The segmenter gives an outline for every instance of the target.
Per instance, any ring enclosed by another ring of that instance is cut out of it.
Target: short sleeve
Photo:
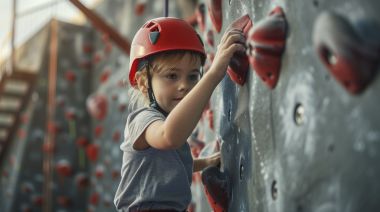
[[[165,117],[158,111],[152,108],[143,108],[138,110],[131,113],[128,117],[125,130],[125,142],[130,142],[131,146],[139,137],[152,122],[159,120],[165,120]]]

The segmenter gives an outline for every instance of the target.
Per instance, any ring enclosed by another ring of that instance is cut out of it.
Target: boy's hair
[[[178,50],[174,51],[169,51],[160,53],[155,55],[148,58],[136,73],[136,77],[135,78],[139,77],[139,80],[143,80],[143,82],[148,88],[148,68],[152,77],[154,73],[159,73],[166,68],[171,64],[175,64],[183,58],[183,57],[188,56],[190,57],[190,62],[195,64],[198,60],[201,65],[203,61],[202,55],[196,52],[184,50]],[[132,110],[145,106],[149,105],[149,100],[147,92],[145,94],[136,87],[131,87],[130,91],[130,102],[129,109]]]

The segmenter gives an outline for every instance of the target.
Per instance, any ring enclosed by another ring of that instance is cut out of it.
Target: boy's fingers
[[[237,29],[234,29],[226,31],[222,37],[221,42],[225,42],[226,39],[229,39],[227,38],[234,34],[243,34],[243,32],[241,30]]]
[[[226,45],[227,47],[235,43],[245,44],[245,37],[241,34],[235,34],[231,36],[230,36],[226,42]]]

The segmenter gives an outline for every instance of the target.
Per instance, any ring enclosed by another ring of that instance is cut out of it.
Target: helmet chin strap
[[[149,106],[157,110],[163,114],[166,118],[168,115],[168,113],[161,108],[156,100],[152,87],[150,71],[149,64],[147,69],[148,87],[148,95],[150,103]]]

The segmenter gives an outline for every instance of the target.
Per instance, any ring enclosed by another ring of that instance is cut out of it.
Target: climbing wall
[[[380,8],[378,1],[315,1],[203,1],[205,10],[203,38],[206,42],[209,55],[213,54],[223,32],[233,23],[247,33],[247,58],[242,55],[235,55],[236,63],[232,61],[229,68],[235,71],[228,73],[214,94],[211,103],[215,137],[220,139],[222,155],[222,165],[219,173],[214,171],[205,172],[204,181],[208,186],[210,195],[216,203],[213,208],[217,211],[223,209],[230,211],[360,211],[378,211],[380,207],[379,200],[380,185],[378,181],[380,170],[376,164],[379,159],[380,141],[380,115],[377,108],[380,85],[377,73],[379,69],[380,53],[379,31],[380,17],[377,12]],[[253,23],[249,28],[249,21],[240,18],[247,14]]]
[[[17,135],[12,141],[2,167],[1,190],[2,198],[0,206],[2,211],[41,211],[46,204],[50,202],[51,207],[56,209],[75,208],[79,210],[84,210],[88,193],[89,182],[88,169],[88,160],[83,145],[84,141],[91,143],[90,138],[89,116],[86,110],[85,102],[90,90],[90,84],[88,80],[91,76],[90,57],[92,51],[90,47],[93,31],[89,28],[52,20],[21,47],[22,57],[17,61],[18,67],[25,65],[36,68],[38,75],[33,90],[33,95],[22,115],[22,123],[19,127]],[[57,80],[55,86],[55,101],[49,103],[49,87],[52,81],[48,74],[51,52],[58,56],[57,69]],[[50,46],[52,38],[52,25],[56,26],[57,40],[57,50],[51,51]],[[48,122],[48,108],[50,104],[55,108],[55,112]],[[50,192],[49,201],[44,193],[44,188],[48,183]],[[54,135],[54,139],[50,142],[46,142],[47,135]],[[47,163],[46,156],[51,155],[51,159]],[[48,172],[46,166],[50,166],[50,171]],[[50,180],[45,179],[49,173]]]
[[[267,1],[199,0],[192,16],[181,11],[186,1],[169,1],[169,15],[184,18],[192,24],[203,39],[208,57],[204,69],[208,71],[222,35],[230,26],[242,29],[247,38],[247,53],[234,55],[225,77],[215,91],[194,133],[189,140],[194,156],[204,157],[220,150],[222,154],[222,165],[193,175],[192,193],[193,198],[188,210],[193,212],[216,211],[305,212],[378,211],[380,207],[378,202],[380,190],[378,161],[380,148],[380,115],[378,111],[379,72],[380,50],[380,17],[377,12],[380,8],[380,2],[373,0],[291,1],[279,0]],[[128,55],[116,46],[110,35],[94,27],[90,22],[81,27],[58,21],[58,50],[55,111],[52,121],[47,122],[48,98],[49,43],[51,38],[50,23],[29,40],[19,62],[28,66],[33,61],[41,61],[37,66],[38,74],[34,94],[23,112],[20,126],[1,164],[0,211],[42,211],[49,201],[51,211],[115,211],[112,201],[119,182],[122,157],[120,149],[128,108],[130,87],[127,82]],[[104,1],[93,10],[130,42],[138,28],[148,20],[163,15],[164,1],[133,0],[129,1]],[[47,182],[43,166],[46,156],[50,154],[51,179]],[[51,195],[46,200],[43,189],[47,184],[51,184]],[[47,134],[54,135],[54,145],[45,144]]]

